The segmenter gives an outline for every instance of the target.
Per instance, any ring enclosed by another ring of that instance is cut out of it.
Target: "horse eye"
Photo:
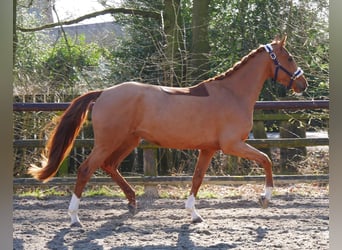
[[[289,62],[292,62],[293,61],[293,57],[290,56],[288,59]]]

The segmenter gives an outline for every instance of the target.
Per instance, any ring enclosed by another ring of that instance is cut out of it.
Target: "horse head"
[[[285,86],[289,89],[293,89],[296,93],[300,93],[306,90],[308,84],[303,74],[303,70],[297,66],[295,61],[292,55],[285,48],[287,36],[284,36],[281,40],[277,39],[270,44],[266,44],[264,47],[267,52],[268,52],[270,56],[273,61],[272,68],[273,80],[279,82]]]

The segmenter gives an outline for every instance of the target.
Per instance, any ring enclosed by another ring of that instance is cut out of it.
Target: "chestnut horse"
[[[46,160],[41,168],[36,166],[31,166],[28,172],[37,179],[45,182],[52,178],[58,170],[61,163],[71,150],[74,140],[87,116],[91,103],[95,102],[92,109],[92,121],[94,133],[94,146],[89,156],[79,167],[76,184],[68,210],[72,225],[81,225],[77,214],[81,195],[86,184],[96,169],[101,168],[117,183],[126,195],[130,211],[134,213],[136,208],[135,191],[119,173],[118,168],[120,164],[139,143],[143,139],[165,148],[186,149],[199,149],[199,154],[192,180],[192,185],[189,197],[184,206],[190,213],[193,222],[203,221],[195,208],[195,198],[214,153],[219,150],[226,154],[233,155],[255,161],[263,167],[265,172],[265,191],[259,200],[262,207],[266,208],[270,199],[273,185],[272,164],[268,156],[251,146],[245,143],[252,127],[254,106],[265,81],[270,78],[299,93],[307,89],[307,82],[303,75],[303,71],[297,67],[293,58],[285,48],[286,38],[276,39],[270,44],[262,46],[251,52],[226,72],[189,88],[174,88],[151,85],[134,82],[127,82],[102,90],[87,93],[73,100],[68,108],[61,117],[47,143],[45,150]]]

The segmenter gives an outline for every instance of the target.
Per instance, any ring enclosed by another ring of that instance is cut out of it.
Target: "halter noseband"
[[[302,75],[303,75],[304,72],[299,66],[296,71],[292,74],[285,68],[281,65],[277,59],[275,54],[273,51],[272,45],[271,44],[267,44],[263,46],[265,47],[266,52],[268,52],[276,67],[275,70],[275,74],[272,80],[275,82],[277,79],[279,69],[283,70],[286,74],[290,76],[290,81],[287,87],[287,89],[291,89],[294,81],[296,79]]]

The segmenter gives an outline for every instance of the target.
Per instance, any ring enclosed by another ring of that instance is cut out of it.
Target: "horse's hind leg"
[[[106,157],[106,151],[99,148],[94,148],[93,150],[86,160],[82,163],[78,169],[77,178],[74,190],[69,206],[68,212],[71,218],[71,226],[82,226],[78,217],[78,212],[80,200],[83,190],[86,184],[94,172],[102,163]]]
[[[136,198],[134,189],[131,186],[122,176],[119,172],[118,168],[120,164],[139,143],[140,138],[136,137],[131,138],[127,138],[127,140],[107,158],[105,162],[101,167],[106,173],[110,175],[114,182],[116,182],[124,193],[129,202],[128,205],[129,210],[132,214],[136,214]]]
[[[128,201],[128,208],[130,212],[130,213],[134,215],[136,212],[137,205],[136,204],[136,197],[134,189],[131,186],[121,175],[116,167],[106,165],[106,166],[101,167],[106,173],[110,175],[114,182],[115,181],[116,182],[124,193]]]
[[[193,222],[202,222],[203,220],[202,218],[198,213],[195,208],[195,198],[202,183],[205,174],[208,168],[210,162],[215,152],[216,151],[206,150],[200,150],[195,170],[193,175],[192,182],[192,187],[190,193],[190,195],[185,204],[185,208],[191,213],[192,221]]]

